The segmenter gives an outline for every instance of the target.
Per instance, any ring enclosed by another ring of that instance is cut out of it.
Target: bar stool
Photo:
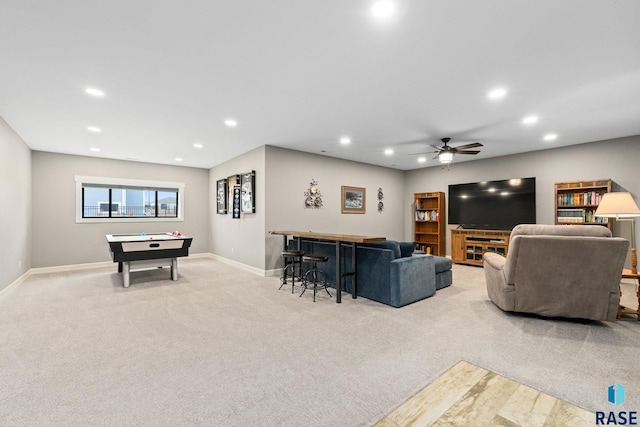
[[[287,282],[287,273],[290,272],[291,276],[292,293],[294,293],[295,281],[297,276],[299,282],[303,282],[302,273],[302,256],[304,255],[304,251],[300,250],[295,250],[283,250],[281,253],[284,259],[283,276],[281,277],[281,281],[280,290]],[[296,264],[298,267],[298,275],[296,276]]]
[[[329,257],[325,255],[315,254],[306,254],[302,256],[302,262],[311,263],[313,264],[312,268],[305,272],[302,284],[304,288],[300,296],[300,298],[310,286],[312,284],[314,294],[313,295],[313,301],[315,302],[316,293],[319,288],[324,288],[328,295],[332,297],[328,290],[328,285],[324,271],[318,268],[318,263],[323,263],[328,261]],[[318,283],[319,275],[322,275],[322,282]],[[309,276],[311,276],[313,280],[310,284]]]

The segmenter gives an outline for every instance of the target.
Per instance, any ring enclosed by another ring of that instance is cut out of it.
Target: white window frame
[[[156,222],[184,222],[184,196],[185,184],[181,182],[174,182],[118,178],[83,176],[75,175],[74,179],[76,183],[76,223],[102,223],[106,222],[113,223]],[[82,199],[82,190],[84,185],[90,185],[92,184],[111,186],[139,187],[148,188],[156,188],[161,189],[174,188],[178,190],[178,208],[177,217],[164,217],[160,218],[152,217],[137,217],[133,218],[129,217],[112,217],[84,218],[82,215],[83,210]]]

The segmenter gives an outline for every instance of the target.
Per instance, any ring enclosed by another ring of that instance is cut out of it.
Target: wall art
[[[341,212],[346,213],[362,214],[366,213],[366,189],[361,187],[341,186],[342,199]]]

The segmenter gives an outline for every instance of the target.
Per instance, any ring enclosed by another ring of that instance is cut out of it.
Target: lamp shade
[[[640,216],[640,210],[629,192],[612,192],[604,194],[602,199],[595,213],[595,216],[603,217],[624,218],[628,218]]]
[[[438,156],[440,163],[445,164],[451,163],[453,159],[453,153],[449,151],[442,151]]]

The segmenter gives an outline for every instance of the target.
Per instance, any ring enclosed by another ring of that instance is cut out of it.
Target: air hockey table
[[[171,266],[171,277],[174,281],[178,279],[177,257],[188,256],[189,248],[192,242],[192,238],[173,233],[141,233],[139,234],[120,234],[106,235],[113,261],[118,263],[118,272],[123,274],[123,287],[130,287],[130,272],[159,267]]]

